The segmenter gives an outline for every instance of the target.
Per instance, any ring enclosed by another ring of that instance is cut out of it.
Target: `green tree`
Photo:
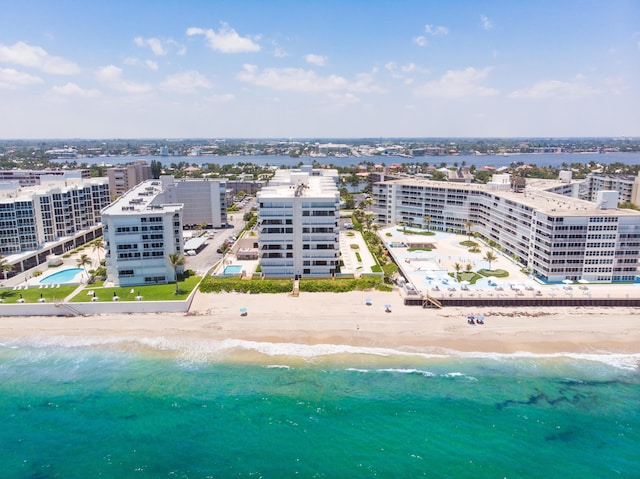
[[[457,261],[454,265],[454,268],[456,272],[456,279],[458,282],[459,278],[459,274],[462,268],[462,265],[458,262]]]
[[[87,272],[86,266],[88,265],[91,266],[92,262],[90,257],[86,254],[82,254],[76,261],[77,266],[83,268],[86,274]]]
[[[153,160],[152,159],[150,166],[151,171],[151,175],[154,179],[158,179],[162,173],[162,165],[159,161]]]
[[[467,231],[468,238],[469,242],[471,240],[472,228],[474,226],[473,222],[470,219],[465,222],[465,227]]]
[[[105,248],[104,247],[104,243],[102,239],[103,238],[97,238],[91,243],[92,247],[92,251],[97,252],[98,258],[98,264],[101,264],[100,251]]]
[[[13,269],[13,265],[9,264],[6,258],[0,256],[0,271],[4,274],[4,278],[6,281],[7,277],[7,272],[12,270]]]
[[[496,254],[492,251],[487,251],[483,259],[489,263],[489,268],[491,271],[492,267],[492,262],[496,261],[498,258]]]
[[[169,264],[173,268],[175,277],[176,287],[175,294],[179,294],[178,279],[178,268],[185,265],[185,258],[182,254],[178,253],[171,253],[168,258]]]

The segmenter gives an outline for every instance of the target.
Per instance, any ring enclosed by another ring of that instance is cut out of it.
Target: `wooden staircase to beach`
[[[423,302],[422,306],[423,308],[427,308],[431,306],[440,309],[443,307],[441,302],[435,298],[432,297],[428,295],[424,297],[423,298]]]

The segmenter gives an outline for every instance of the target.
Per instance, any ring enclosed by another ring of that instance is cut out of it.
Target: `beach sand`
[[[427,350],[446,350],[503,353],[526,352],[543,354],[552,353],[630,354],[640,353],[640,309],[636,308],[463,308],[425,309],[415,306],[404,306],[402,296],[397,292],[371,292],[341,293],[301,293],[299,297],[282,294],[196,293],[189,313],[98,315],[79,317],[0,317],[0,338],[12,339],[34,337],[88,337],[218,341],[230,339],[274,343],[351,345],[361,347]],[[468,325],[466,317],[471,314],[483,314],[485,325]],[[241,315],[241,308],[247,308],[246,316]],[[366,304],[366,298],[371,298],[371,305]],[[390,312],[386,311],[385,305],[390,305]]]

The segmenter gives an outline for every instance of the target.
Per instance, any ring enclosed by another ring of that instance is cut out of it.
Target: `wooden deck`
[[[451,307],[480,307],[484,306],[505,307],[625,307],[640,307],[640,298],[620,298],[578,297],[570,298],[564,297],[560,298],[538,297],[488,297],[476,298],[472,297],[454,298],[438,298],[418,296],[407,296],[404,300],[405,306],[419,306],[426,308]]]

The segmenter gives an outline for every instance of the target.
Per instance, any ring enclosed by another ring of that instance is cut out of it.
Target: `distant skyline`
[[[640,136],[640,2],[636,0],[578,1],[339,1],[89,1],[2,0],[0,34],[0,138],[171,138],[536,137],[565,137]]]

